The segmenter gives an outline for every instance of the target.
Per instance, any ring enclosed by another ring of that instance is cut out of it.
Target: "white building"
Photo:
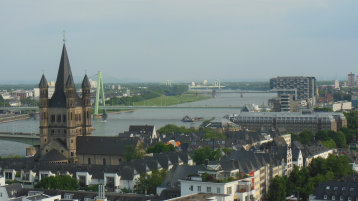
[[[348,101],[337,101],[339,102],[334,102],[331,106],[333,112],[341,111],[345,111],[353,109],[352,108],[352,102]]]
[[[201,177],[191,177],[190,180],[180,180],[181,192],[181,196],[185,196],[193,194],[202,193],[214,194],[221,195],[226,195],[224,201],[232,201],[236,200],[247,201],[249,197],[254,197],[256,191],[250,188],[254,185],[252,185],[252,177],[240,180],[237,180],[229,182],[205,182],[201,181]]]
[[[334,84],[334,88],[337,89],[341,88],[340,87],[340,83],[339,80],[335,80]]]

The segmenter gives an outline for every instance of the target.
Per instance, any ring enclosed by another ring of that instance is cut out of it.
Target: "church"
[[[140,147],[141,143],[138,138],[103,137],[95,136],[90,136],[93,129],[91,122],[91,114],[90,83],[86,74],[81,84],[82,92],[81,98],[77,93],[68,57],[65,43],[64,42],[55,86],[55,90],[52,97],[48,97],[48,82],[43,74],[39,84],[40,92],[40,147],[36,154],[39,161],[44,161],[54,163],[70,163],[87,164],[110,165],[118,165],[122,162],[124,154],[128,146]]]

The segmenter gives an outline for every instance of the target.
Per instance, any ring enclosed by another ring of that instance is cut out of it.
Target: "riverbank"
[[[27,119],[31,118],[30,117],[30,115],[26,114],[19,114],[21,115],[16,115],[4,116],[0,117],[0,123],[5,123],[15,121]]]
[[[151,99],[146,100],[132,103],[135,106],[168,106],[186,103],[199,101],[209,99],[210,97],[205,95],[192,93],[187,93],[189,94],[185,94],[178,96],[166,96],[162,95],[162,96]]]

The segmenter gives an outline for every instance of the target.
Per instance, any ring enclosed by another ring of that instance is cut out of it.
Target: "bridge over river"
[[[17,132],[13,133],[9,132],[0,132],[0,140],[11,141],[19,142],[31,145],[39,145],[40,143],[40,139],[39,134],[33,133],[25,133]]]

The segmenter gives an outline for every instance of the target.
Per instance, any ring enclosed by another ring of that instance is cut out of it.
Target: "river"
[[[104,122],[100,120],[93,120],[92,125],[96,128],[92,135],[103,136],[112,136],[122,132],[127,131],[130,125],[154,125],[157,129],[167,124],[174,124],[188,127],[193,126],[197,126],[202,122],[188,123],[181,122],[181,119],[186,115],[193,117],[202,117],[205,119],[209,119],[213,117],[222,117],[227,114],[240,113],[239,109],[233,109],[225,108],[219,109],[209,108],[205,109],[203,108],[183,109],[185,108],[177,109],[163,109],[157,108],[155,109],[138,109],[133,112],[126,112],[118,114],[109,114],[108,119]],[[209,99],[196,102],[181,104],[187,106],[193,105],[222,106],[229,106],[227,105],[237,106],[251,103],[260,105],[267,104],[268,99],[277,96],[273,93],[250,93],[244,94],[242,98],[239,93],[223,93],[221,94],[217,94],[217,97],[213,99]],[[26,132],[39,133],[39,120],[30,119],[0,124],[0,131],[19,132]],[[25,155],[25,149],[28,145],[20,143],[5,141],[0,141],[0,156],[12,154]]]

